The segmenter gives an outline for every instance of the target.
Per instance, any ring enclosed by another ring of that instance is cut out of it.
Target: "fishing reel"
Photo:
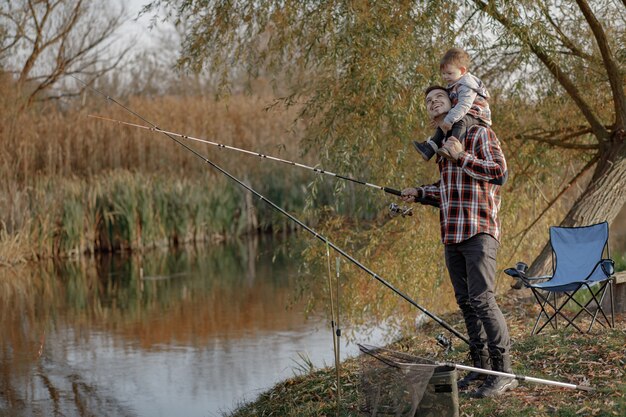
[[[444,335],[445,334],[441,333],[436,336],[436,338],[437,344],[444,349],[444,353],[447,354],[452,351],[454,351],[454,346],[453,348],[452,340]]]
[[[413,215],[412,208],[404,206],[399,206],[395,203],[391,203],[389,207],[390,215],[392,217],[400,216],[404,217]]]

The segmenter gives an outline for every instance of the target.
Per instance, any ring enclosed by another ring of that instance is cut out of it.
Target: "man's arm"
[[[457,162],[461,165],[465,173],[476,179],[500,185],[506,181],[507,171],[507,164],[498,140],[493,130],[483,127],[474,127],[468,131],[465,142],[471,149],[459,152]]]

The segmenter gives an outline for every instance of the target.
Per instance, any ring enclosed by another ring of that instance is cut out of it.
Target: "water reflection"
[[[271,241],[253,241],[238,244],[176,252],[153,252],[143,257],[114,257],[41,265],[35,270],[5,270],[0,278],[0,415],[13,416],[175,416],[210,416],[234,407],[238,401],[250,399],[279,380],[292,376],[297,365],[298,352],[306,352],[317,366],[332,363],[332,338],[323,319],[305,320],[301,303],[294,302],[294,285],[298,277],[297,251],[287,245],[277,252]],[[352,355],[357,349],[350,345],[343,353]],[[368,340],[380,340],[381,335],[375,332]]]

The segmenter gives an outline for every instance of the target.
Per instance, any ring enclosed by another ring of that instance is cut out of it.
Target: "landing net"
[[[365,345],[358,345],[363,355],[360,356],[360,390],[361,400],[360,409],[365,415],[380,416],[414,417],[437,365],[432,361],[399,352],[377,347]]]

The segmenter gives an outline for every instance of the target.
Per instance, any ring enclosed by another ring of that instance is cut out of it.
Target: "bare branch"
[[[52,37],[42,45],[42,49],[46,48],[53,45],[58,42],[67,40],[69,33],[74,29],[77,22],[79,18],[82,13],[82,0],[81,0],[76,3],[73,9],[68,20],[62,24],[57,35]]]
[[[30,54],[22,68],[18,81],[19,83],[23,83],[27,79],[28,75],[34,66],[36,61],[39,57],[41,52],[41,45],[43,36],[43,27],[46,23],[50,14],[51,10],[49,2],[45,2],[46,10],[40,22],[38,19],[36,10],[32,0],[29,0],[28,6],[35,29],[35,36],[32,42],[33,44]]]
[[[15,58],[14,65],[7,67],[6,72],[17,73],[17,82],[24,87],[26,93],[24,102],[20,108],[26,108],[39,99],[70,72],[74,72],[76,68],[105,73],[111,70],[111,65],[118,65],[127,54],[129,47],[115,57],[105,54],[108,48],[107,42],[111,41],[114,34],[124,22],[124,8],[113,14],[104,13],[105,9],[97,2],[87,2],[83,0],[22,0],[2,9],[2,13],[10,16],[11,28],[10,41],[2,45],[2,54],[12,54]]]

